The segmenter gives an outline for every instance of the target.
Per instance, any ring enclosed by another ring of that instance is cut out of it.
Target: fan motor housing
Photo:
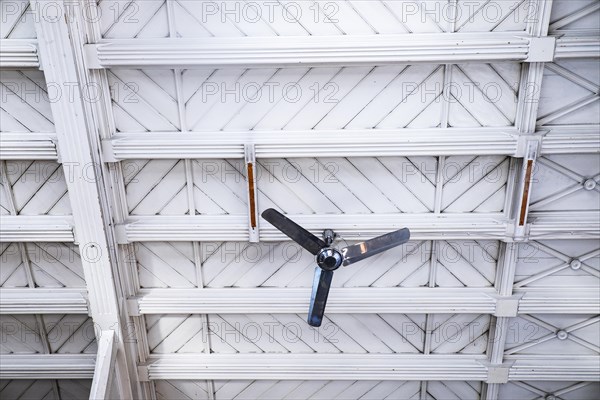
[[[334,271],[338,269],[342,265],[343,259],[342,254],[337,250],[333,248],[325,248],[320,251],[317,256],[317,263],[322,270],[330,271]]]

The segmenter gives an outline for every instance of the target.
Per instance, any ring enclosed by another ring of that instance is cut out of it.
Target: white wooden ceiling
[[[596,0],[267,1],[113,0],[46,1],[0,0],[1,136],[0,396],[4,399],[145,398],[154,399],[596,399],[600,390],[600,157],[600,2]],[[406,226],[412,230],[412,242],[335,273],[323,326],[316,330],[305,323],[315,259],[260,219],[253,229],[250,215],[276,207],[316,233],[330,227],[338,231],[340,246]],[[249,200],[248,161],[255,165],[256,210]]]

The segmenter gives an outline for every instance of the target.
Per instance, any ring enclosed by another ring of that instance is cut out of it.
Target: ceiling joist
[[[393,130],[288,131],[222,132],[197,132],[178,135],[155,133],[151,135],[135,133],[121,133],[103,143],[104,161],[111,162],[132,159],[237,159],[244,157],[244,143],[253,142],[257,158],[332,157],[436,156],[471,155],[505,155],[515,157],[525,157],[524,139],[539,140],[542,144],[542,154],[599,153],[600,149],[591,145],[600,141],[600,130],[592,126],[539,132],[535,135],[519,136],[514,128],[449,128],[445,129]]]
[[[431,156],[470,155],[503,155],[517,157],[524,157],[523,138],[518,133],[516,128],[468,128],[381,130],[297,131],[270,131],[236,132],[193,132],[177,135],[170,133],[121,133],[103,142],[103,160],[108,163],[131,159],[244,159],[244,143],[254,143],[256,158],[331,157]],[[600,126],[572,126],[550,127],[528,136],[528,140],[540,138],[541,144],[541,154],[580,154],[600,152],[596,145],[600,140]],[[4,160],[59,160],[56,137],[52,134],[27,134],[4,133],[0,139],[0,157]]]
[[[518,139],[514,128],[451,129],[353,130],[319,131],[314,130],[296,131],[199,132],[187,133],[179,135],[164,133],[149,134],[122,133],[104,142],[105,161],[116,161],[128,159],[174,159],[231,158],[244,158],[244,143],[253,143],[257,158],[328,157],[373,157],[396,156],[457,155],[487,154],[492,155],[516,155],[518,148]]]
[[[72,217],[68,216],[0,216],[0,241],[5,242],[74,242],[73,221]]]
[[[596,35],[596,37],[564,37],[557,40],[555,51],[555,60],[560,60],[580,58],[596,58],[600,57],[600,41]]]
[[[58,160],[58,154],[56,146],[56,136],[53,134],[29,133],[25,135],[18,133],[3,132],[0,138],[0,159],[5,160]]]
[[[244,143],[253,142],[257,158],[328,157],[380,157],[403,156],[498,155],[524,157],[523,139],[513,127],[502,128],[457,128],[435,129],[308,131],[284,131],[228,132],[225,136],[220,132],[191,132],[180,135],[169,133],[155,133],[151,135],[138,133],[121,133],[103,142],[104,162],[114,162],[131,159],[244,159]],[[600,140],[600,126],[572,126],[550,127],[535,133],[527,138],[538,138],[541,142],[541,154],[580,154],[600,152],[596,145]],[[0,157],[4,160],[59,160],[56,137],[52,134],[31,134],[3,133],[0,139]]]
[[[267,66],[376,65],[403,63],[447,63],[504,61],[549,62],[554,60],[556,48],[561,49],[556,58],[585,57],[598,57],[600,42],[597,38],[579,37],[562,38],[550,37],[541,38],[513,32],[489,32],[483,33],[455,33],[353,36],[301,37],[237,38],[179,39],[104,39],[97,43],[85,46],[87,66],[92,69],[122,67],[220,67],[243,66],[263,67]]]
[[[37,44],[37,41],[33,39],[0,39],[0,68],[12,69],[21,68],[40,68],[40,63]]]
[[[547,132],[542,139],[540,155],[561,154],[575,154],[600,153],[600,148],[598,145],[600,142],[600,126],[596,125],[582,125],[578,126],[568,126],[544,127]]]
[[[88,314],[87,293],[86,289],[66,288],[0,288],[0,314]]]
[[[332,229],[346,240],[359,240],[384,234],[392,230],[410,226],[412,240],[486,239],[493,240],[513,241],[516,235],[514,224],[502,214],[428,214],[416,215],[412,214],[332,215],[318,215],[291,215],[291,219],[315,234],[320,235],[325,228]],[[116,227],[117,240],[121,244],[137,242],[166,241],[249,241],[247,215],[223,215],[219,216],[130,216],[125,223]],[[600,237],[600,230],[597,223],[600,213],[593,211],[574,212],[531,212],[531,224],[527,225],[524,233],[519,233],[517,239],[591,239]],[[266,222],[260,221],[260,240],[269,242],[289,240],[286,236]]]
[[[332,288],[327,307],[327,313],[439,313],[443,314],[456,313],[507,315],[515,316],[524,313],[547,314],[557,313],[564,314],[594,314],[600,306],[600,294],[593,288],[565,287],[558,293],[554,290],[530,288],[516,290],[514,296],[503,296],[492,288],[473,289],[469,288]],[[259,288],[253,289],[235,288],[181,289],[174,292],[169,289],[149,289],[141,290],[138,296],[127,301],[131,315],[156,314],[266,314],[307,313],[311,288]]]
[[[21,354],[17,355],[13,354],[3,354],[0,358],[0,379],[91,379],[94,373],[94,369],[96,354]]]
[[[196,67],[201,66],[223,67],[236,66],[269,66],[302,65],[306,66],[329,65],[380,65],[394,63],[425,63],[515,61],[535,62],[574,58],[596,58],[600,56],[600,41],[595,37],[552,37],[542,41],[533,40],[532,36],[510,32],[492,32],[488,33],[454,33],[424,34],[329,37],[325,40],[319,37],[295,38],[290,46],[290,37],[257,38],[214,38],[210,40],[168,39],[121,39],[113,40],[105,39],[98,43],[85,46],[87,64],[89,68],[168,66]],[[13,69],[20,68],[41,68],[36,40],[12,39],[1,39],[1,67]]]
[[[177,380],[223,379],[323,380],[439,380],[496,381],[508,380],[555,381],[593,381],[600,379],[600,369],[595,356],[584,356],[574,359],[570,356],[512,356],[503,371],[488,367],[485,355],[423,355],[375,354],[217,354],[207,355],[203,354],[185,355],[151,355],[147,365],[140,368],[147,371],[147,379],[152,380],[172,379]]]
[[[552,239],[596,239],[600,238],[600,227],[598,223],[600,220],[600,212],[596,211],[578,211],[556,212],[551,211],[545,212],[537,211],[529,213],[529,239],[535,240]]]
[[[377,214],[361,215],[351,214],[335,215],[331,214],[323,215],[291,215],[290,218],[316,235],[321,235],[324,229],[333,229],[338,235],[346,240],[362,240],[384,234],[392,230],[410,226],[412,240],[461,239],[506,239],[508,224],[503,214],[482,214],[478,215],[446,214],[442,215],[432,214]],[[246,215],[223,215],[221,216],[149,216],[129,217],[125,224],[117,226],[117,238],[120,244],[149,241],[248,241],[248,224]],[[260,240],[269,242],[290,240],[285,235],[265,221],[260,221]]]

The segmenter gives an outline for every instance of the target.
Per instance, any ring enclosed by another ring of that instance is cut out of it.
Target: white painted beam
[[[513,362],[509,372],[509,380],[520,381],[596,381],[600,380],[600,364],[598,361],[598,356],[579,356],[567,355],[561,356],[551,355],[529,355],[525,356],[522,355],[518,356],[505,356],[506,362]]]
[[[555,54],[555,60],[560,60],[576,58],[600,58],[600,39],[596,36],[582,36],[580,37],[564,37],[557,39]]]
[[[92,400],[97,400],[110,399],[111,393],[111,384],[112,384],[115,372],[115,361],[117,348],[115,344],[115,333],[111,330],[105,330],[100,333],[98,341],[98,349],[93,379],[89,399]]]
[[[172,379],[217,379],[238,380],[252,379],[287,380],[469,380],[485,380],[487,376],[487,369],[480,361],[485,361],[485,356],[441,355],[356,354],[210,354],[196,354],[194,355],[151,355],[147,367],[149,380]]]
[[[92,354],[18,354],[3,354],[0,358],[0,379],[91,379],[93,375],[96,355]]]
[[[461,34],[453,33],[327,37],[327,42],[320,38],[293,38],[295,46],[287,46],[281,38],[211,38],[210,43],[184,39],[160,39],[156,40],[136,39],[103,40],[99,43],[86,45],[86,61],[91,68],[108,68],[118,66],[142,67],[147,66],[217,66],[248,65],[257,66],[286,65],[352,65],[426,62],[433,63],[477,61],[481,62],[502,61],[531,61],[531,38],[526,35],[492,32]],[[0,39],[0,67],[13,69],[26,68],[40,68],[37,41],[29,39]],[[565,37],[558,36],[556,40],[555,59],[600,57],[600,40],[594,36]]]
[[[50,104],[55,125],[61,160],[66,165],[73,165],[81,167],[99,164],[100,157],[98,151],[95,121],[89,102],[84,101],[83,90],[87,83],[87,72],[83,63],[83,44],[86,39],[85,33],[81,31],[85,13],[80,2],[75,3],[57,0],[55,6],[62,14],[55,18],[37,18],[35,25],[46,81],[62,87],[73,87],[73,96],[61,96]],[[103,181],[102,170],[93,167],[94,179],[67,179],[67,186],[75,224],[84,275],[88,292],[90,314],[96,327],[100,330],[114,330],[116,335],[117,359],[115,370],[119,376],[117,394],[121,398],[132,398],[132,387],[126,359],[120,298],[117,285],[119,281],[114,278],[115,255],[110,216],[105,193],[100,191],[98,183]],[[31,9],[42,14],[45,5],[43,0],[30,0]]]
[[[519,302],[519,313],[526,314],[596,314],[600,313],[600,290],[596,287],[570,287],[566,286],[558,288],[523,288],[515,289],[514,293],[522,296]]]
[[[116,161],[128,159],[177,159],[244,158],[244,143],[254,143],[256,158],[323,157],[357,157],[467,155],[477,154],[484,155],[516,155],[518,147],[518,139],[516,129],[508,128],[426,129],[380,130],[290,131],[214,132],[183,133],[179,135],[161,133],[147,134],[122,133],[103,143],[103,151],[106,161]]]
[[[589,125],[587,126],[562,126],[550,127],[544,128],[549,130],[543,137],[541,144],[541,155],[556,154],[571,154],[594,153],[600,153],[600,125]]]
[[[244,143],[254,143],[257,158],[330,157],[438,156],[463,155],[503,155],[517,157],[524,157],[523,140],[515,128],[473,128],[378,130],[294,131],[225,132],[196,132],[177,135],[162,133],[145,134],[133,133],[121,133],[103,142],[104,160],[110,162],[132,159],[244,159]],[[600,127],[567,127],[552,128],[532,136],[540,137],[543,154],[599,153]]]
[[[128,217],[126,224],[116,226],[116,236],[119,244],[124,244],[145,241],[249,241],[247,215],[224,215],[222,216],[203,216],[181,217],[174,216]]]
[[[495,61],[523,61],[527,59],[529,48],[529,36],[509,33],[451,33],[391,35],[387,34],[363,36],[353,35],[336,36],[215,38],[189,39],[134,39],[102,40],[98,43],[86,45],[86,63],[90,68],[139,67],[157,66],[186,68],[191,67],[223,67],[232,66],[259,67],[267,66],[374,65],[423,62],[434,63],[446,63],[472,61],[490,62]]]
[[[310,300],[311,288],[259,288],[247,289],[243,288],[209,289],[149,289],[140,291],[139,296],[130,300],[130,311],[145,314],[259,314],[276,313],[280,314],[295,313],[303,314],[307,312]],[[458,313],[491,314],[495,312],[496,300],[494,289],[436,288],[332,288],[328,298],[327,313]]]
[[[409,227],[411,231],[411,239],[416,240],[459,239],[494,239],[503,240],[507,238],[508,222],[502,213],[496,214],[445,214],[441,215],[431,214],[381,214],[359,215],[348,214],[340,215],[289,215],[288,217],[315,234],[321,236],[323,229],[332,229],[346,240],[362,240],[378,236],[400,228]],[[120,244],[145,241],[248,241],[247,215],[223,215],[221,216],[167,216],[129,217],[125,224],[117,226],[117,237]],[[282,241],[290,239],[261,218],[259,221],[261,241]]]
[[[512,223],[502,214],[390,214],[356,215],[352,214],[334,215],[289,215],[289,217],[316,235],[320,235],[324,229],[332,229],[346,240],[362,240],[378,236],[403,227],[410,227],[412,240],[487,239],[511,241]],[[219,216],[151,216],[129,217],[125,224],[117,226],[117,238],[120,244],[148,241],[248,241],[247,215],[223,215]],[[589,239],[600,238],[600,213],[595,211],[573,211],[571,212],[533,212],[529,214],[529,221],[522,239]],[[269,242],[289,240],[286,236],[260,218],[260,240]]]
[[[507,306],[514,305],[513,316],[517,314],[594,314],[600,312],[600,293],[592,288],[564,287],[559,290],[544,288],[530,288],[515,290],[515,296],[501,296],[492,288],[332,288],[328,299],[327,312],[334,313],[461,313],[501,315],[507,313]],[[305,313],[309,304],[310,288],[207,288],[201,289],[142,289],[137,296],[128,300],[131,315],[158,314],[272,314]]]
[[[502,239],[506,237],[507,222],[503,214],[480,214],[476,215],[448,214],[439,215],[433,214],[390,214],[356,215],[347,214],[343,215],[299,215],[290,217],[307,229],[312,231],[316,234],[321,234],[324,228],[332,229],[346,240],[362,240],[378,236],[400,228],[409,227],[411,231],[411,239],[416,240],[457,239],[472,239],[476,238],[489,239]],[[261,240],[268,241],[279,241],[288,239],[280,231],[264,221],[261,221]]]
[[[66,288],[0,288],[0,314],[88,314],[87,293],[86,289]]]
[[[147,366],[140,367],[147,371],[148,380],[200,380],[204,379],[265,380],[399,380],[489,381],[490,369],[485,355],[412,355],[390,354],[199,354],[190,355],[181,354],[177,355],[150,355]],[[518,356],[508,358],[508,380],[517,380],[594,381],[600,378],[600,367],[595,356]]]
[[[97,43],[85,46],[86,64],[93,69],[119,67],[229,67],[234,66],[257,67],[271,66],[370,65],[380,65],[400,63],[444,63],[504,61],[551,62],[553,58],[598,57],[598,39],[593,37],[543,38],[511,32],[478,32],[480,33],[388,34],[363,36],[351,35],[319,37],[315,36],[297,37],[258,37],[183,39],[179,38],[153,39],[104,39]]]
[[[600,238],[600,212],[596,211],[577,211],[555,212],[533,212],[529,213],[529,240],[556,239],[596,239]]]
[[[7,133],[3,132],[0,136],[0,159],[5,160],[58,160],[58,155],[56,145],[56,136],[52,134],[16,133]]]
[[[65,216],[0,216],[0,242],[74,242],[73,221],[71,217]]]
[[[501,128],[467,128],[386,130],[280,131],[228,132],[226,136],[216,132],[195,132],[178,135],[162,133],[145,134],[133,133],[121,133],[103,142],[104,161],[115,162],[130,159],[242,159],[244,155],[244,143],[255,143],[257,158],[323,157],[441,156],[458,155],[503,155],[517,157],[523,157],[520,145],[521,140],[515,127]],[[541,136],[542,154],[579,154],[600,152],[600,125],[584,126],[566,126],[548,127],[534,136]],[[23,134],[3,133],[0,139],[0,160],[58,160],[56,136],[52,134],[34,133]]]
[[[40,66],[37,44],[37,40],[27,39],[0,39],[0,68],[8,69],[35,68],[39,68]]]

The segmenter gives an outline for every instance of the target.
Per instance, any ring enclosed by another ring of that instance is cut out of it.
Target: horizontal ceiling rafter
[[[501,296],[492,288],[397,288],[332,288],[327,307],[327,313],[439,313],[504,314],[530,313],[543,314],[583,314],[596,312],[600,306],[600,293],[593,288],[565,287],[559,291],[541,288],[515,290],[515,296]],[[211,289],[143,289],[137,297],[128,300],[129,310],[133,315],[138,314],[267,314],[306,313],[310,297],[311,288],[259,288],[253,289],[237,288]]]
[[[0,39],[0,68],[12,69],[23,68],[40,68],[40,61],[38,51],[37,39]]]
[[[88,314],[87,294],[87,290],[76,288],[0,288],[0,314]]]
[[[0,216],[0,242],[75,242],[73,219],[69,216],[53,216],[44,215],[40,216]]]
[[[410,226],[412,240],[460,239],[492,239],[501,240],[506,238],[508,223],[503,214],[490,214],[467,215],[459,214],[377,214],[307,215],[290,215],[289,217],[313,233],[320,235],[324,227],[332,229],[346,240],[362,240],[387,233],[393,230]],[[248,241],[247,215],[222,215],[220,216],[149,216],[129,217],[125,224],[117,226],[117,238],[120,244],[149,241]],[[283,233],[264,221],[260,221],[260,240],[268,242],[289,240]]]
[[[539,61],[540,54],[547,61],[575,58],[596,58],[600,56],[600,40],[593,36],[550,37],[553,42],[532,41],[530,36],[508,32],[491,32],[462,34],[452,33],[392,35],[381,35],[358,38],[354,36],[327,37],[326,42],[320,37],[294,38],[295,44],[291,50],[288,45],[278,44],[290,38],[234,38],[213,38],[210,43],[185,39],[104,39],[100,43],[86,45],[86,60],[90,68],[161,66],[222,66],[251,65],[256,66],[293,65],[369,65],[424,62],[431,63],[513,61]],[[0,39],[0,67],[10,69],[41,68],[37,41],[29,39]],[[536,50],[542,45],[541,54]]]
[[[147,372],[147,379],[152,380],[162,380],[166,379],[181,380],[215,379],[298,380],[441,380],[486,381],[497,379],[487,365],[486,355],[430,355],[368,354],[216,354],[207,355],[195,354],[193,355],[151,355],[146,366],[139,367]],[[600,379],[600,367],[595,356],[583,356],[575,358],[571,356],[511,356],[507,372],[509,380],[554,381],[593,381]]]
[[[525,138],[519,135],[515,128],[470,128],[374,130],[300,131],[207,132],[186,132],[181,134],[165,133],[121,133],[103,142],[104,162],[114,162],[133,159],[244,159],[244,143],[254,143],[257,158],[332,157],[438,156],[461,155],[503,155],[515,157],[523,157],[525,139],[539,138],[541,142],[541,155],[599,153],[600,125],[584,126],[565,126],[549,127]],[[59,160],[56,138],[54,134],[31,134],[3,133],[0,139],[0,160]]]
[[[514,225],[502,214],[423,214],[371,214],[313,215],[290,215],[289,217],[315,234],[321,234],[324,226],[332,229],[346,240],[363,240],[368,237],[378,236],[410,225],[412,240],[421,240],[480,239],[514,241]],[[170,241],[249,241],[247,215],[221,215],[214,216],[132,216],[116,227],[117,240],[121,244],[137,242]],[[531,212],[530,217],[531,222],[524,236],[519,235],[519,240],[536,239],[589,239],[600,238],[600,229],[597,222],[600,218],[600,213],[595,211],[574,211],[572,212]],[[264,221],[260,221],[260,241],[270,242],[289,240],[284,234]]]
[[[562,127],[539,132],[535,135],[519,136],[515,128],[469,128],[381,130],[291,131],[215,132],[196,132],[177,135],[166,133],[143,134],[135,133],[121,133],[103,143],[104,160],[110,162],[131,159],[181,159],[244,158],[244,143],[254,143],[256,158],[331,157],[437,156],[464,155],[504,155],[523,158],[525,149],[525,140],[538,138],[542,143],[542,154],[595,153],[600,152],[597,146],[591,146],[600,142],[600,131],[597,126],[585,127]]]
[[[359,36],[353,35],[319,37],[315,36],[299,37],[262,37],[191,39],[172,38],[166,39],[103,39],[98,43],[85,46],[87,66],[93,69],[120,67],[202,67],[261,66],[378,65],[397,63],[440,63],[514,61],[528,62],[553,61],[555,48],[560,49],[559,56],[564,58],[575,57],[598,57],[599,40],[593,37],[543,38],[512,32],[440,33]]]
[[[94,372],[96,354],[3,354],[0,358],[0,379],[92,379]]]
[[[0,138],[0,159],[5,160],[58,160],[58,155],[56,143],[56,135],[52,134],[32,133],[22,134],[24,133],[13,133],[3,132]]]

